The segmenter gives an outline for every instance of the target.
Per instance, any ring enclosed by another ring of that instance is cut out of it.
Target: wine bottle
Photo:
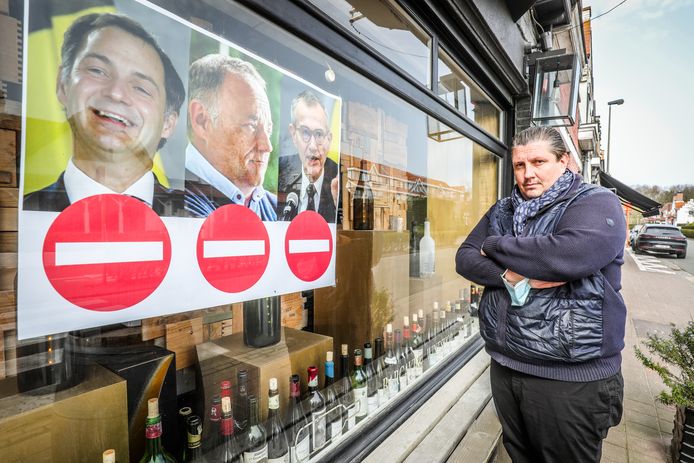
[[[352,202],[353,214],[353,219],[352,228],[355,230],[374,230],[374,196],[370,185],[370,181],[365,160],[361,160],[359,178],[354,193]]]
[[[327,440],[332,443],[338,440],[342,436],[343,419],[342,408],[336,390],[336,384],[334,378],[334,371],[333,352],[329,350],[326,354],[325,369],[324,396],[325,395],[327,411],[326,425],[327,429]]]
[[[435,242],[430,233],[430,222],[426,219],[424,222],[424,234],[419,243],[420,261],[420,277],[425,278],[434,275],[435,271]]]
[[[429,337],[431,338],[430,349],[430,366],[436,365],[443,354],[441,351],[439,343],[440,323],[440,317],[438,307],[438,303],[435,302],[434,305],[435,310],[432,313],[432,317],[431,330],[429,333]]]
[[[175,454],[178,460],[178,461],[184,462],[186,457],[187,451],[187,421],[188,417],[192,415],[192,408],[186,406],[179,409],[178,418],[178,445],[175,450]]]
[[[419,263],[420,256],[419,251],[419,238],[416,232],[417,221],[412,220],[410,225],[409,262],[409,276],[416,278],[420,276]]]
[[[224,463],[243,463],[243,456],[240,450],[236,439],[234,435],[234,422],[230,397],[226,396],[221,399],[222,416],[220,429],[222,438],[222,442],[220,452],[216,453],[213,461]]]
[[[412,333],[411,346],[413,358],[414,372],[414,378],[420,377],[423,372],[423,348],[424,342],[422,334],[422,329],[419,323],[419,318],[416,313],[412,315],[412,320],[411,331]]]
[[[244,437],[243,446],[243,457],[244,463],[266,463],[268,456],[268,449],[265,432],[263,428],[259,423],[259,408],[257,398],[253,395],[248,395],[248,399],[250,410],[250,416],[248,429]]]
[[[356,408],[354,405],[354,393],[352,388],[349,364],[349,359],[348,344],[341,344],[341,361],[340,365],[341,369],[339,390],[341,394],[340,397],[343,408],[343,433],[344,433],[352,429],[356,423]]]
[[[416,369],[412,344],[412,329],[409,320],[409,316],[403,316],[403,334],[402,349],[405,355],[406,363],[407,384],[413,383],[416,378]]]
[[[140,463],[175,463],[176,461],[163,447],[161,443],[162,430],[161,417],[159,413],[158,398],[152,398],[148,400],[148,411],[145,425],[146,445],[145,452],[142,458],[140,459]]]
[[[248,382],[248,370],[242,369],[237,372],[237,388],[236,399],[233,403],[234,407],[235,427],[235,434],[241,437],[248,427],[249,409]]]
[[[408,382],[407,369],[407,358],[403,348],[403,342],[402,331],[399,329],[395,329],[395,339],[394,343],[395,347],[395,355],[397,359],[399,390],[403,390],[407,386]]]
[[[374,341],[375,349],[375,366],[377,386],[378,404],[379,407],[384,405],[388,398],[388,387],[387,380],[383,338],[377,336]]]
[[[220,430],[221,424],[222,412],[221,399],[220,395],[214,395],[210,406],[209,417],[209,426],[206,427],[203,442],[203,452],[205,455],[217,453],[221,447],[222,441],[222,435]]]
[[[279,342],[281,338],[281,300],[280,296],[273,296],[243,302],[243,312],[244,316],[243,321],[243,338],[246,345],[252,347],[263,347],[275,344]]]
[[[309,409],[311,427],[310,440],[310,447],[311,455],[315,454],[326,445],[326,435],[327,431],[326,424],[326,405],[325,398],[319,389],[318,384],[318,368],[311,365],[308,369],[308,398],[307,398]]]
[[[424,350],[423,371],[427,371],[429,369],[435,364],[436,356],[436,348],[434,340],[433,327],[433,314],[426,314],[425,320],[424,337]]]
[[[456,319],[455,328],[456,332],[455,337],[456,341],[456,346],[462,345],[464,338],[464,316],[462,310],[462,305],[460,301],[455,301],[455,313]]]
[[[479,302],[479,289],[476,285],[472,284],[470,286],[470,314],[473,318],[478,316]]]
[[[367,412],[370,416],[377,411],[379,405],[378,398],[378,378],[376,370],[376,364],[373,360],[373,352],[371,343],[367,342],[364,345],[364,368],[367,379],[367,399],[368,407]]]
[[[392,398],[399,392],[399,376],[398,359],[395,352],[394,343],[393,327],[391,323],[386,324],[386,352],[384,361],[386,365],[386,378],[388,389],[388,399]]]
[[[279,403],[279,395],[277,379],[271,377],[269,381],[268,404],[268,418],[265,424],[265,429],[267,437],[267,441],[268,463],[290,463],[290,458],[289,447],[285,430],[281,417]]]
[[[103,452],[102,457],[102,463],[116,463],[116,457],[115,450],[113,449],[108,449]]]
[[[187,419],[186,423],[187,439],[187,446],[186,457],[183,463],[204,463],[201,444],[202,430],[202,422],[199,416],[195,415],[190,415]]]
[[[292,463],[303,463],[309,460],[310,452],[310,429],[306,415],[300,396],[300,380],[299,375],[291,375],[290,382],[290,404],[288,416],[288,421],[289,427],[288,438]]]
[[[446,323],[446,313],[445,309],[439,310],[439,326],[440,332],[439,339],[439,343],[442,354],[439,359],[446,357],[450,354],[451,350],[449,335],[449,328]]]
[[[367,377],[363,367],[363,359],[361,349],[355,349],[354,354],[354,368],[351,377],[351,382],[354,395],[356,408],[355,417],[357,423],[363,420],[368,415],[368,390]]]

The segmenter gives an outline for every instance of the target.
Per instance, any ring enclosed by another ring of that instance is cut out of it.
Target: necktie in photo
[[[315,201],[314,196],[316,191],[315,186],[311,183],[309,183],[306,189],[306,190],[308,197],[307,210],[311,211],[315,211]]]

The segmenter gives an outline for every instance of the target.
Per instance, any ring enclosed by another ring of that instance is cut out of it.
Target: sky
[[[642,184],[668,186],[679,184],[694,184],[694,72],[694,0],[630,0],[604,16],[595,18],[623,0],[583,0],[583,7],[592,7],[592,42],[594,89],[597,113],[601,116],[602,148],[607,148],[608,120],[608,100],[625,99],[624,105],[612,107],[611,151],[610,174],[628,185]]]

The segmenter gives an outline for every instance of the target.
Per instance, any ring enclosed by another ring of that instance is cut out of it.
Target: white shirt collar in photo
[[[245,205],[245,197],[241,191],[237,186],[214,167],[209,162],[192,143],[189,143],[186,149],[186,155],[185,168],[207,183],[213,186],[230,199],[234,204]],[[254,189],[252,196],[254,201],[259,201],[264,196],[265,190],[260,186]]]
[[[70,158],[66,167],[63,178],[67,195],[71,204],[84,198],[100,194],[118,194],[118,193],[96,181],[77,168]],[[151,171],[147,171],[144,175],[124,191],[123,194],[135,197],[147,203],[150,207],[152,206],[154,190],[154,175]]]
[[[310,182],[305,173],[302,165],[302,176],[300,200],[299,209],[299,213],[307,209],[308,201],[308,195],[306,190]],[[324,177],[324,170],[318,179],[313,183],[315,188],[314,201],[316,212],[317,212],[319,207],[320,201],[320,194],[323,181]]]

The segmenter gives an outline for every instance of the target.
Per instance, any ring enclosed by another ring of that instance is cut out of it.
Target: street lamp
[[[624,99],[616,99],[618,100],[608,101],[608,136],[607,143],[606,166],[606,171],[609,175],[609,164],[611,157],[610,143],[611,123],[611,113],[613,105],[621,105],[624,103]]]

